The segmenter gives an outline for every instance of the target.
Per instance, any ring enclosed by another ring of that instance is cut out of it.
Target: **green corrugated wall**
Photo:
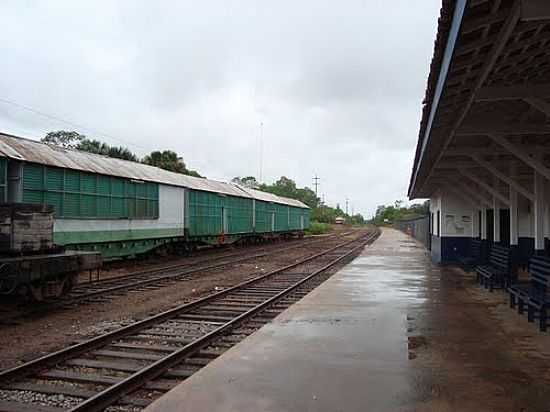
[[[308,228],[310,225],[310,209],[303,209],[304,221],[304,229]]]
[[[289,207],[285,205],[277,204],[273,204],[273,209],[275,212],[275,230],[276,232],[289,230],[289,226],[288,222],[289,218]]]
[[[190,236],[217,236],[223,233],[227,235],[252,232],[252,199],[229,196],[223,196],[215,193],[190,190],[188,192],[188,228]],[[225,228],[223,227],[225,218]]]
[[[299,208],[295,207],[290,207],[290,219],[289,228],[292,230],[300,230],[301,228],[301,223],[303,212],[304,209]]]
[[[135,219],[154,219],[158,218],[159,187],[157,183],[133,181],[128,179],[120,178],[34,164],[26,163],[23,170],[23,203],[47,204],[53,206],[57,218],[89,218],[112,219],[130,218]]]
[[[227,226],[229,235],[230,234],[251,233],[253,231],[252,212],[252,199],[227,196],[228,197],[224,197],[224,206],[227,211],[228,224]]]
[[[256,232],[261,233],[265,233],[274,231],[278,232],[292,230],[301,230],[301,216],[304,216],[304,228],[309,227],[309,210],[295,207],[272,203],[256,200],[256,217]],[[273,229],[272,224],[273,215],[274,213],[275,224]]]
[[[273,211],[272,204],[263,201],[255,200],[255,228],[256,232],[261,233],[272,232],[272,215]]]

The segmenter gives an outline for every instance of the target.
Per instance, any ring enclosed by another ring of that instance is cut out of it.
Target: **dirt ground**
[[[25,323],[9,326],[0,326],[0,369],[8,368],[63,347],[70,343],[110,330],[215,292],[218,288],[226,288],[294,262],[300,259],[340,243],[345,239],[337,238],[316,246],[305,243],[303,247],[289,250],[282,255],[268,256],[233,266],[207,271],[201,276],[196,276],[171,286],[147,291],[133,291],[104,303],[91,303],[29,319]],[[111,274],[123,274],[136,269],[135,262],[126,268],[120,264],[114,265]],[[234,253],[236,249],[218,252],[208,251],[206,255],[219,256],[220,253]],[[265,245],[261,248],[281,248],[281,242],[270,245]],[[148,262],[152,267],[161,263],[161,259],[154,259]],[[205,259],[203,255],[193,259]]]
[[[254,252],[261,253],[262,251],[272,249],[273,247],[298,244],[302,241],[294,238],[293,240],[283,241],[270,244],[248,245],[226,245],[219,247],[204,247],[194,252],[181,256],[176,255],[160,256],[153,256],[145,258],[139,258],[113,261],[104,263],[103,267],[100,271],[99,276],[99,280],[114,278],[132,273],[137,271],[152,270],[171,264],[177,265],[182,264],[191,265],[197,263],[203,263],[210,258],[218,258],[226,256],[230,256],[245,250],[250,253]],[[94,271],[91,275],[86,271],[79,274],[79,284],[83,284],[90,281],[90,275],[92,281],[98,280],[98,274]],[[326,236],[306,236],[303,240],[308,241],[317,239],[321,239]],[[342,231],[339,227],[331,230],[330,234],[336,234]]]
[[[550,411],[550,334],[540,333],[535,325],[528,323],[525,316],[518,315],[516,311],[509,308],[507,294],[501,291],[491,293],[476,285],[474,274],[468,274],[457,268],[448,267],[442,269],[442,278],[428,277],[428,282],[441,282],[430,306],[409,313],[409,331],[416,337],[409,340],[409,357],[419,372],[415,376],[421,408],[414,410],[429,411]]]

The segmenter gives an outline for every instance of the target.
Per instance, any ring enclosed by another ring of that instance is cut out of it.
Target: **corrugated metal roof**
[[[194,177],[168,171],[160,168],[139,163],[46,144],[32,140],[6,134],[0,132],[0,153],[9,158],[51,166],[65,168],[106,175],[153,182],[182,187],[197,190],[206,191],[282,204],[303,208],[309,208],[305,204],[297,200],[287,198],[254,189],[249,189],[235,184]]]
[[[303,208],[308,208],[309,210],[309,206],[308,206],[304,203],[298,200],[294,199],[286,198],[282,198],[285,199],[288,203],[289,205],[298,207]]]
[[[153,182],[242,197],[251,198],[249,194],[232,184],[175,173],[152,166],[90,153],[46,144],[36,141],[0,133],[0,153],[7,157],[45,165],[133,179]]]
[[[248,187],[238,186],[243,190],[249,193],[251,197],[255,199],[270,202],[288,205],[303,208],[309,208],[308,206],[300,201],[293,199],[276,195],[271,193],[265,192],[256,189],[246,188]]]

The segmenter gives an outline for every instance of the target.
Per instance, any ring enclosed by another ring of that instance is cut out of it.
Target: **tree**
[[[86,136],[74,131],[57,130],[59,131],[48,132],[45,137],[40,141],[47,144],[59,146],[67,148],[76,148],[82,141],[86,139]]]
[[[240,178],[242,177],[236,177],[231,180],[231,182],[242,186],[245,187],[253,189],[258,189],[260,186],[259,182],[257,181],[255,177],[251,176]]]
[[[131,161],[135,162],[139,162],[138,157],[128,149],[121,146],[119,147],[110,146],[107,144],[94,139],[95,140],[90,140],[85,137],[76,147],[77,149],[88,152]]]
[[[174,172],[197,177],[202,177],[199,173],[193,170],[188,170],[182,158],[178,157],[177,153],[170,150],[165,150],[163,151],[153,151],[148,155],[143,158],[142,162],[146,164],[154,166],[167,170]]]
[[[353,224],[365,224],[365,219],[359,214],[355,214],[354,216],[350,216],[340,209],[339,204],[335,209],[326,205],[321,204],[320,200],[312,189],[308,187],[299,188],[293,180],[285,176],[281,176],[277,181],[272,184],[268,184],[264,183],[259,185],[259,189],[266,192],[272,193],[276,195],[298,200],[309,206],[311,210],[311,220],[323,223],[334,223],[337,216],[349,218],[347,220]],[[232,181],[244,186],[251,182],[258,182],[252,177],[242,178],[236,177]]]
[[[60,131],[49,132],[41,141],[44,143],[63,147],[67,148],[76,149],[87,152],[137,162],[139,161],[138,157],[128,149],[123,147],[113,147],[103,142],[94,139],[90,140],[86,136],[74,131],[70,131],[58,130]]]
[[[44,143],[83,151],[126,160],[136,162],[140,162],[139,158],[127,148],[120,146],[111,146],[104,142],[94,139],[89,139],[85,136],[75,131],[71,131],[57,130],[59,131],[50,132],[40,140]],[[197,171],[188,169],[182,159],[175,152],[168,150],[162,151],[155,151],[144,157],[142,163],[158,167],[178,173],[198,177],[203,177]]]
[[[391,223],[397,220],[404,219],[411,219],[422,216],[425,216],[429,214],[429,201],[426,201],[422,204],[413,204],[407,207],[403,200],[398,200],[392,205],[378,205],[374,218],[371,220],[375,224]]]
[[[353,224],[357,224],[361,225],[366,223],[366,221],[362,215],[358,213],[353,215],[350,218],[350,223]]]
[[[260,185],[259,189],[266,192],[272,193],[276,195],[298,200],[304,203],[313,209],[320,205],[320,199],[315,194],[315,192],[308,187],[298,188],[295,182],[291,179],[285,176],[281,176],[276,182],[270,185],[265,183]]]

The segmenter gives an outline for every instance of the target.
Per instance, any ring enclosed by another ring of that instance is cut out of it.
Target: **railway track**
[[[228,289],[77,344],[0,373],[0,411],[20,411],[56,412],[61,410],[82,411],[135,411],[143,408],[277,315],[328,278],[332,269],[355,256],[364,245],[374,241],[378,233],[371,234],[347,241],[287,266],[247,281]]]
[[[272,248],[262,251],[255,250],[250,253],[245,250],[236,253],[219,256],[211,256],[201,260],[152,268],[124,275],[93,282],[87,282],[74,288],[70,293],[53,301],[20,305],[19,307],[8,307],[0,312],[0,324],[12,324],[31,316],[38,314],[42,315],[57,309],[73,308],[77,304],[104,302],[132,291],[144,291],[153,290],[172,285],[177,282],[191,279],[194,275],[264,257],[278,254],[297,248],[319,244],[355,233],[351,231],[331,236],[299,242],[277,248]]]

